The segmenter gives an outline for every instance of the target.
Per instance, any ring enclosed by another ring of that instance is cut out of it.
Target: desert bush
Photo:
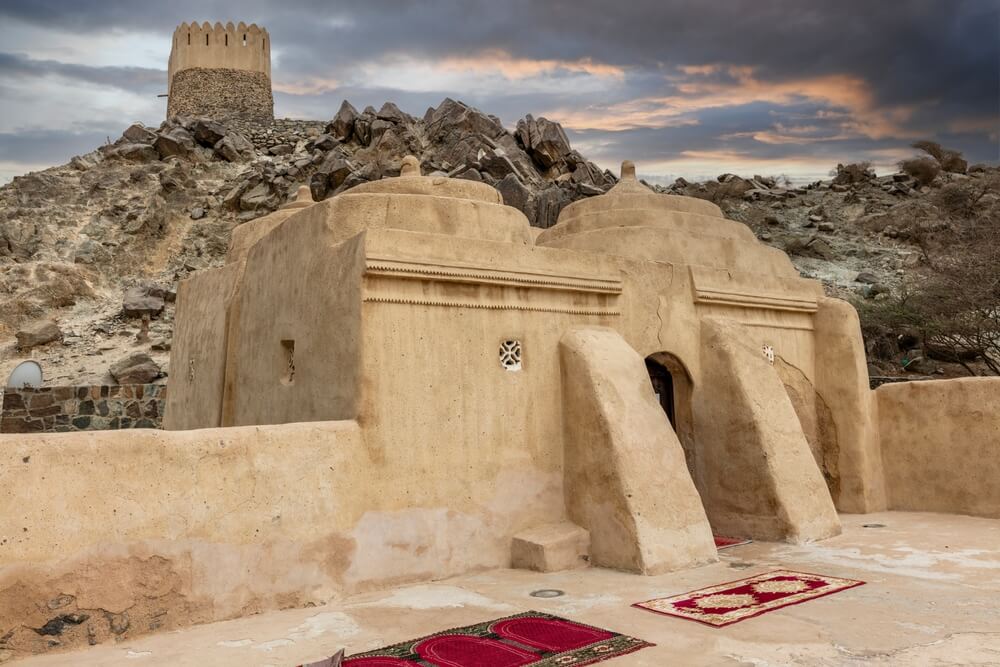
[[[942,147],[939,143],[926,140],[922,140],[912,144],[913,148],[923,151],[935,159],[944,171],[954,173],[966,173],[968,166],[967,162],[962,156],[961,152]]]
[[[857,303],[869,351],[875,356],[892,355],[887,342],[903,331],[918,331],[925,351],[936,358],[959,363],[975,374],[969,363],[974,359],[981,360],[991,373],[1000,375],[1000,270],[1000,225],[990,210],[984,210],[955,223],[924,225],[934,233],[924,234],[919,243],[928,261],[925,270],[913,278],[900,293],[876,303]]]
[[[941,168],[937,161],[927,157],[916,157],[901,161],[898,165],[901,171],[912,177],[921,185],[929,185],[937,176],[940,172]]]
[[[978,199],[973,189],[965,184],[959,183],[949,183],[938,190],[933,197],[933,202],[943,213],[955,217],[966,217],[972,214],[974,205]]]

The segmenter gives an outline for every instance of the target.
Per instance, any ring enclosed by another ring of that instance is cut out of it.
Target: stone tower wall
[[[259,119],[273,119],[273,100],[270,77],[270,40],[268,32],[254,24],[234,23],[211,25],[207,23],[183,23],[174,31],[168,69],[168,117],[176,115],[195,115],[219,118],[238,116]]]

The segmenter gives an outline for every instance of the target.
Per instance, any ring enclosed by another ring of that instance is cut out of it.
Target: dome
[[[483,183],[440,176],[421,176],[419,161],[414,156],[405,156],[400,176],[359,184],[305,211],[310,215],[322,217],[338,239],[347,238],[365,229],[385,229],[436,234],[524,245],[530,245],[532,237],[528,220],[519,210],[503,204],[502,196],[495,188]]]
[[[634,163],[625,160],[622,165],[620,182],[604,194],[574,202],[563,209],[555,225],[539,234],[535,245],[599,252],[645,260],[702,266],[718,269],[794,277],[799,275],[783,252],[760,243],[751,229],[744,224],[726,219],[718,206],[706,200],[690,197],[657,193],[637,180]]]

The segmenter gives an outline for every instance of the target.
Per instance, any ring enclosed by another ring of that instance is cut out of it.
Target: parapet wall
[[[270,82],[270,39],[267,31],[254,24],[248,26],[242,22],[235,26],[232,22],[223,25],[218,22],[213,26],[206,22],[202,24],[192,23],[182,23],[174,32],[168,68],[168,84],[172,90],[175,75],[184,70],[196,68],[238,70],[263,73]]]
[[[885,384],[873,392],[877,405],[879,433],[890,509],[955,513],[1000,518],[1000,378],[961,378],[957,379]]]
[[[147,384],[114,386],[107,385],[48,387],[33,389],[5,389],[3,397],[3,408],[0,414],[0,433],[34,433],[139,428],[159,428],[164,409],[167,389],[166,385]]]

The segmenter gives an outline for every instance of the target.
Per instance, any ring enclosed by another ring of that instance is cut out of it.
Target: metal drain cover
[[[565,594],[564,591],[556,589],[541,589],[530,592],[531,597],[544,598],[553,598],[562,596]]]
[[[877,523],[870,523],[868,524],[863,524],[864,529],[865,528],[883,528],[887,526],[885,524]]]

